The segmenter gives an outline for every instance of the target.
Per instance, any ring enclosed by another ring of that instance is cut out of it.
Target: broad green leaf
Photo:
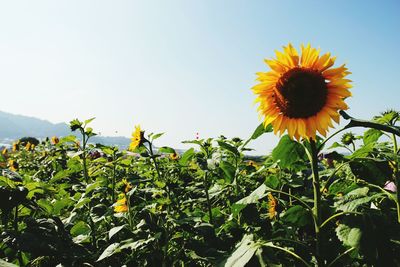
[[[368,203],[372,200],[374,199],[382,196],[382,194],[377,194],[370,196],[368,196],[369,188],[367,187],[361,187],[363,188],[358,188],[350,192],[336,202],[335,202],[334,206],[335,206],[337,210],[346,211],[355,211],[361,205]]]
[[[161,137],[164,133],[157,133],[159,134],[155,134],[151,136],[151,140],[155,140]]]
[[[174,149],[173,148],[164,146],[164,147],[159,148],[158,151],[160,153],[176,153]]]
[[[61,210],[67,207],[68,207],[74,203],[74,201],[69,198],[62,198],[64,199],[60,199],[53,203],[53,211],[54,215],[60,215]]]
[[[109,239],[110,239],[117,233],[125,227],[128,225],[120,225],[122,226],[117,226],[112,228],[111,230],[110,228],[109,235]]]
[[[226,161],[221,161],[219,167],[222,169],[226,179],[229,183],[233,182],[235,176],[236,168],[230,163]]]
[[[256,203],[262,198],[266,196],[266,192],[267,186],[264,184],[263,184],[260,186],[249,195],[248,196],[243,198],[236,202],[236,204],[245,204]]]
[[[52,214],[53,210],[53,207],[49,201],[45,199],[39,199],[37,202],[37,204],[47,212],[47,213]]]
[[[120,243],[112,243],[114,244],[110,244],[103,252],[97,260],[97,262],[102,260],[111,256],[115,253],[119,251],[119,247]]]
[[[363,137],[363,141],[365,146],[366,145],[370,143],[374,143],[378,141],[378,139],[384,134],[380,131],[375,129],[370,129],[366,131],[365,130]]]
[[[220,147],[232,153],[237,156],[239,155],[239,153],[236,147],[233,146],[225,142],[221,141],[217,141]]]
[[[345,246],[352,247],[359,247],[361,238],[362,236],[362,231],[358,228],[351,228],[348,226],[344,224],[339,224],[335,231],[339,240],[342,241]]]
[[[283,168],[291,168],[293,164],[303,159],[305,155],[305,151],[303,146],[299,143],[295,141],[290,139],[289,135],[284,135],[281,139],[278,144],[274,149],[272,152],[272,157],[275,161],[279,161],[279,165]]]
[[[328,149],[338,148],[338,147],[342,148],[345,147],[345,146],[337,142],[334,142]]]
[[[99,187],[100,183],[101,182],[97,181],[95,182],[94,182],[90,184],[87,185],[85,192],[87,194],[92,191],[98,187]]]
[[[88,119],[84,121],[85,126],[86,125],[93,121],[95,118],[95,117]]]
[[[251,259],[260,246],[255,242],[253,240],[253,235],[245,235],[241,241],[236,245],[236,249],[235,250],[229,257],[224,264],[225,267],[241,267],[246,266],[246,265]]]
[[[90,233],[91,230],[88,224],[82,221],[79,221],[72,227],[70,231],[71,235],[75,237],[79,235],[85,235],[89,233]]]
[[[256,129],[253,134],[252,133],[251,139],[257,139],[257,138],[265,133],[268,133],[273,131],[273,128],[271,124],[270,124],[266,126],[265,127],[263,123],[261,123]]]
[[[370,159],[363,159],[361,160],[353,161],[349,163],[352,173],[358,178],[366,181],[380,186],[384,186],[384,185],[391,175],[392,171],[387,161],[378,160]]]
[[[0,260],[0,267],[16,267],[19,266],[5,261],[1,259]]]
[[[305,208],[304,207],[299,205],[296,205],[291,207],[283,214],[282,221],[286,223],[293,224],[299,227],[303,227],[312,222],[312,219],[310,211]]]
[[[277,189],[281,183],[279,178],[275,175],[270,175],[266,177],[265,184],[266,185],[271,188],[273,189]]]
[[[191,148],[184,153],[182,155],[179,161],[179,164],[182,166],[186,166],[188,163],[193,157],[195,152],[194,153],[194,148]]]
[[[154,241],[156,239],[154,238],[149,238],[147,239],[143,239],[137,240],[129,239],[124,241],[124,244],[119,247],[120,250],[124,249],[128,249],[135,250],[149,243]]]

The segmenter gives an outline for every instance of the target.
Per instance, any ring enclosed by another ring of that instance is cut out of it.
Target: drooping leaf
[[[84,235],[88,234],[91,230],[88,224],[83,221],[79,221],[71,228],[70,232],[72,236]]]
[[[120,225],[122,226],[117,226],[110,229],[109,232],[109,239],[110,239],[117,233],[125,227],[127,226],[125,225]]]
[[[179,161],[179,164],[182,166],[186,166],[188,163],[193,157],[195,152],[194,153],[194,148],[192,148],[188,149],[185,153],[183,153]]]
[[[303,159],[305,155],[305,151],[303,146],[299,143],[295,141],[290,139],[289,135],[284,135],[281,139],[278,144],[274,149],[272,152],[272,157],[275,161],[279,161],[279,165],[283,168],[291,168],[292,164],[293,164]]]
[[[223,171],[223,172],[225,175],[226,180],[231,183],[234,180],[236,169],[232,164],[227,161],[221,161],[219,166]]]
[[[224,263],[223,266],[228,267],[241,267],[246,266],[246,265],[251,259],[260,246],[260,245],[253,241],[253,235],[245,235],[240,242],[236,245],[236,249]]]
[[[158,151],[160,153],[176,153],[174,149],[173,148],[164,146],[164,147],[159,148]]]
[[[114,244],[110,244],[103,252],[97,260],[97,262],[102,260],[111,256],[118,251],[119,251],[119,247],[120,243],[112,243]]]
[[[342,241],[345,246],[354,247],[359,247],[361,238],[362,236],[362,231],[358,228],[352,228],[344,224],[339,224],[335,231],[339,240]]]
[[[295,225],[299,227],[303,227],[310,223],[311,223],[312,219],[310,211],[305,208],[304,207],[299,205],[295,205],[295,206],[290,207],[284,214],[282,218],[283,221],[287,223]]]
[[[366,144],[377,142],[378,140],[383,134],[381,131],[374,129],[368,129],[368,130],[364,132],[363,139],[364,145],[368,145]]]
[[[218,141],[219,146],[224,149],[232,153],[237,156],[239,155],[239,153],[236,147],[232,146],[232,145],[222,141]]]
[[[265,133],[268,133],[273,131],[273,128],[271,124],[270,124],[266,126],[265,127],[263,123],[261,123],[256,129],[253,134],[252,133],[251,139],[255,140],[256,139]]]

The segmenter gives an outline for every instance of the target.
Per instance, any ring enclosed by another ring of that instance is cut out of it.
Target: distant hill
[[[55,124],[48,121],[28,116],[18,115],[0,111],[0,140],[3,140],[2,142],[7,143],[4,140],[15,140],[27,136],[39,138],[43,138],[55,136],[65,136],[74,134],[66,123],[59,123]],[[130,139],[125,137],[118,137],[96,136],[91,138],[91,141],[95,143],[100,143],[106,145],[116,145],[122,148],[126,148],[130,144]]]

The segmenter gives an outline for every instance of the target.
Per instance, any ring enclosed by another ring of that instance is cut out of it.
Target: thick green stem
[[[318,152],[315,141],[311,139],[310,142],[311,150],[310,157],[313,179],[314,203],[313,211],[313,215],[315,219],[315,229],[316,247],[316,251],[315,255],[317,262],[318,266],[323,266],[323,261],[321,257],[321,237],[320,233],[321,213],[321,196],[319,176],[318,169]]]

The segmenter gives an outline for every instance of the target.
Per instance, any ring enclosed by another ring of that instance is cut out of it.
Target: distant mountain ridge
[[[39,138],[43,138],[55,136],[66,136],[74,134],[66,123],[52,123],[48,121],[28,116],[14,114],[0,111],[0,139],[15,140],[27,136]],[[125,148],[130,144],[130,138],[119,136],[116,137],[100,136],[91,137],[91,141],[95,143],[100,143],[106,145],[114,145]]]

